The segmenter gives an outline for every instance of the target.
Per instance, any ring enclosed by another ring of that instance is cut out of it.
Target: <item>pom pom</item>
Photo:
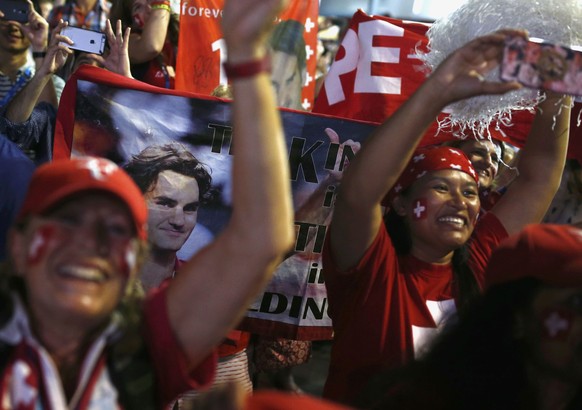
[[[472,39],[505,28],[526,29],[531,37],[538,37],[550,42],[568,45],[580,45],[582,41],[582,3],[577,0],[470,0],[447,16],[436,21],[427,32],[430,50],[426,53],[419,52],[420,57],[431,71],[451,53]],[[490,125],[510,123],[512,110],[531,110],[540,100],[539,91],[523,88],[503,95],[473,97],[453,104],[445,109],[451,116],[440,124],[440,128],[451,126],[461,129],[469,128],[483,136]],[[498,68],[487,75],[486,81],[500,81]]]

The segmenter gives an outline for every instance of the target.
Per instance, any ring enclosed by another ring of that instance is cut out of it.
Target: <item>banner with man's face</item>
[[[70,79],[60,104],[55,142],[55,157],[67,157],[71,155],[94,155],[106,157],[123,166],[143,151],[151,153],[169,144],[177,144],[190,152],[210,170],[212,181],[210,192],[197,208],[197,217],[191,234],[176,254],[179,260],[188,259],[220,232],[228,222],[232,207],[231,188],[232,144],[236,142],[230,120],[231,103],[224,100],[157,88],[94,67],[84,66]],[[287,143],[295,216],[296,238],[295,246],[277,270],[264,291],[249,307],[240,329],[263,335],[303,340],[324,340],[332,337],[331,321],[327,314],[327,300],[321,258],[321,252],[342,171],[357,152],[361,143],[374,128],[373,124],[289,110],[281,110]],[[168,181],[165,176],[156,187],[167,200],[195,202],[183,193],[172,193],[172,187],[184,187],[189,181]]]

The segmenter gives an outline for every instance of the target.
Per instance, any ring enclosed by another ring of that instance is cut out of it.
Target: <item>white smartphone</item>
[[[72,49],[88,53],[98,54],[101,55],[104,51],[106,43],[106,37],[104,33],[97,31],[71,26],[67,26],[61,30],[60,34],[69,38],[74,42],[73,46],[63,42],[60,42]]]

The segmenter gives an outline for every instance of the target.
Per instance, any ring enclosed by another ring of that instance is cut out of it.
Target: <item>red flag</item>
[[[369,16],[359,9],[354,15],[336,56],[335,60],[331,66],[312,112],[381,123],[395,111],[417,88],[425,80],[425,74],[422,70],[423,64],[416,56],[416,47],[426,52],[427,39],[425,35],[428,25],[378,16]]]

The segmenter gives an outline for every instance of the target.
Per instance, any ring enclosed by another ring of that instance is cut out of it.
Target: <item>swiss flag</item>
[[[327,75],[322,89],[315,102],[313,112],[342,117],[380,123],[390,116],[418,87],[424,80],[427,74],[422,62],[417,56],[417,50],[426,52],[428,40],[426,35],[429,25],[416,22],[411,22],[380,16],[371,16],[358,9],[353,17],[334,61]],[[532,125],[533,114],[524,110],[512,112],[512,123],[508,126],[500,126],[499,130],[490,127],[491,136],[522,148]],[[572,112],[572,123],[569,156],[573,158],[582,159],[582,131],[577,125],[577,117],[582,105],[576,104]],[[436,120],[426,133],[419,146],[436,144],[456,138],[451,130],[441,129],[439,132]],[[446,113],[441,113],[440,119],[446,118]]]

